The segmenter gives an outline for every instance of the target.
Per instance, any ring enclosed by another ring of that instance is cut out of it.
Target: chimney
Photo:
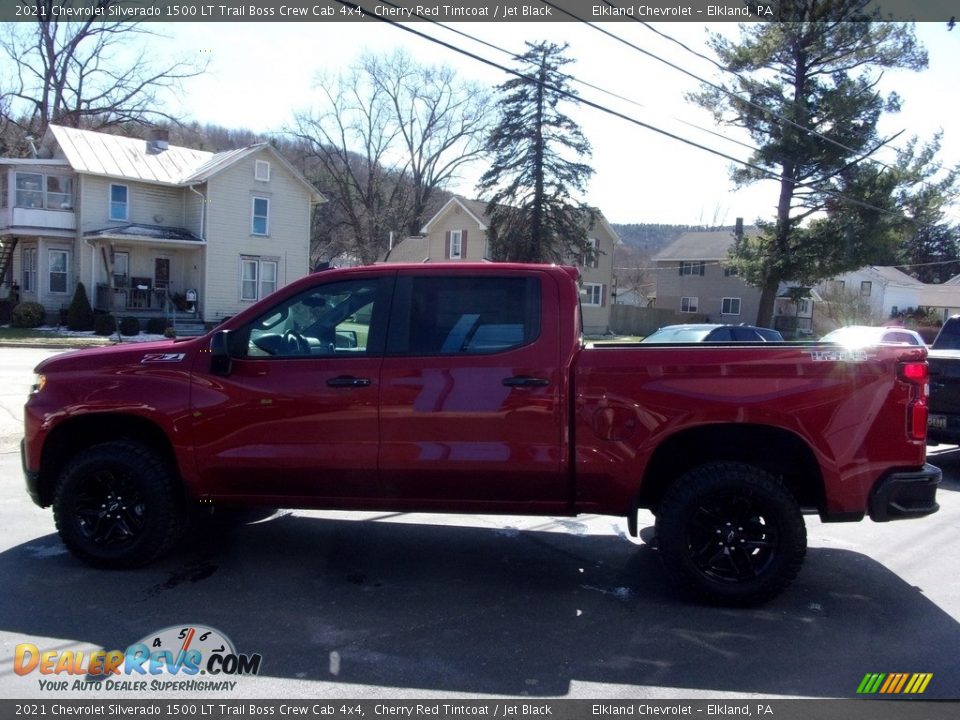
[[[169,148],[169,130],[160,128],[151,129],[147,143],[147,150],[148,154],[159,154],[165,151]]]
[[[735,236],[738,241],[742,241],[744,232],[743,218],[741,217],[737,217],[735,223]]]

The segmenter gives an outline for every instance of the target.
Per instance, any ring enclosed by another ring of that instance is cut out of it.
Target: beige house
[[[0,158],[0,280],[6,293],[43,304],[53,318],[69,305],[77,283],[83,282],[94,308],[142,318],[176,316],[181,322],[214,323],[233,315],[277,288],[309,273],[311,208],[324,199],[310,183],[274,149],[265,143],[218,154],[170,145],[162,136],[148,141],[51,125],[32,159]]]
[[[760,290],[747,284],[738,275],[736,269],[728,263],[729,253],[736,237],[731,229],[717,231],[687,232],[653,258],[656,270],[656,295],[658,308],[673,310],[682,316],[688,315],[692,320],[706,317],[712,322],[739,324],[755,322],[759,308]],[[747,227],[743,233],[748,237],[757,233],[757,228]]]
[[[487,238],[486,202],[454,196],[426,223],[419,236],[405,238],[387,253],[384,262],[491,261]],[[586,263],[581,258],[573,261],[581,270],[581,291],[584,330],[588,334],[604,334],[610,326],[610,308],[614,294],[613,271],[614,248],[621,240],[602,215],[588,234],[597,251],[594,260]]]

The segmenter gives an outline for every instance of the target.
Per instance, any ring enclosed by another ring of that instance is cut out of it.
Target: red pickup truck
[[[26,408],[23,460],[29,493],[39,506],[52,506],[60,536],[74,555],[101,568],[145,565],[173,546],[193,505],[306,507],[333,509],[567,515],[590,513],[624,517],[635,536],[638,508],[649,508],[656,517],[657,545],[669,575],[705,600],[744,605],[768,599],[786,587],[800,569],[807,545],[803,513],[817,513],[825,521],[887,520],[932,514],[941,471],[924,463],[928,380],[924,349],[893,346],[856,350],[817,344],[586,345],[581,337],[577,271],[567,267],[501,264],[427,264],[366,267],[322,272],[297,281],[252,306],[202,338],[78,351],[45,360]]]

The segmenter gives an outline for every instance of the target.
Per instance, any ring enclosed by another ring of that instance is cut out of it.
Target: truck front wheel
[[[768,472],[748,464],[725,462],[699,466],[687,472],[665,492],[657,518],[658,548],[668,574],[679,584],[699,598],[717,604],[746,606],[761,603],[780,593],[797,576],[806,552],[806,528],[798,503],[788,489]]]
[[[178,538],[183,525],[183,512],[172,473],[165,462],[154,452],[140,443],[129,441],[112,441],[93,446],[76,455],[66,466],[59,479],[53,501],[53,508],[57,529],[65,545],[75,556],[94,566],[109,568],[131,568],[147,564],[171,548]]]

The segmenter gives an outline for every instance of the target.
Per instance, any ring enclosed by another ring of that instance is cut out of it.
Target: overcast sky
[[[149,25],[169,38],[152,41],[158,54],[193,55],[209,60],[209,73],[186,82],[177,113],[200,122],[265,132],[278,130],[290,124],[295,111],[309,106],[316,71],[346,69],[364,49],[386,52],[400,46],[423,62],[450,64],[465,78],[493,86],[508,78],[501,72],[381,22],[326,23],[226,23]],[[735,192],[727,178],[730,162],[586,107],[571,111],[592,144],[594,174],[587,199],[614,222],[731,223],[740,215],[749,221],[772,215],[777,195],[776,182],[766,182]],[[577,61],[566,68],[575,77],[635,101],[629,104],[581,87],[580,94],[643,121],[745,160],[750,150],[685,125],[691,123],[744,140],[749,139],[715,126],[709,114],[687,102],[683,93],[697,88],[696,81],[582,23],[468,23],[453,26],[510,51],[523,51],[525,39],[570,43],[569,55]],[[889,72],[883,81],[903,97],[905,111],[884,121],[886,131],[906,131],[900,142],[913,133],[927,138],[941,128],[945,131],[943,161],[960,163],[960,103],[957,99],[957,73],[960,68],[960,28],[949,33],[943,24],[919,24],[916,32],[930,53],[930,68],[923,73]],[[719,70],[638,23],[608,23],[599,26],[700,76],[716,80]],[[709,54],[704,43],[709,29],[736,33],[736,24],[661,23],[655,27],[693,49]],[[510,64],[506,56],[458,37],[433,24],[415,23],[411,27],[452,42],[504,64]],[[473,185],[481,167],[453,190],[474,197]],[[954,215],[960,223],[960,207]]]

